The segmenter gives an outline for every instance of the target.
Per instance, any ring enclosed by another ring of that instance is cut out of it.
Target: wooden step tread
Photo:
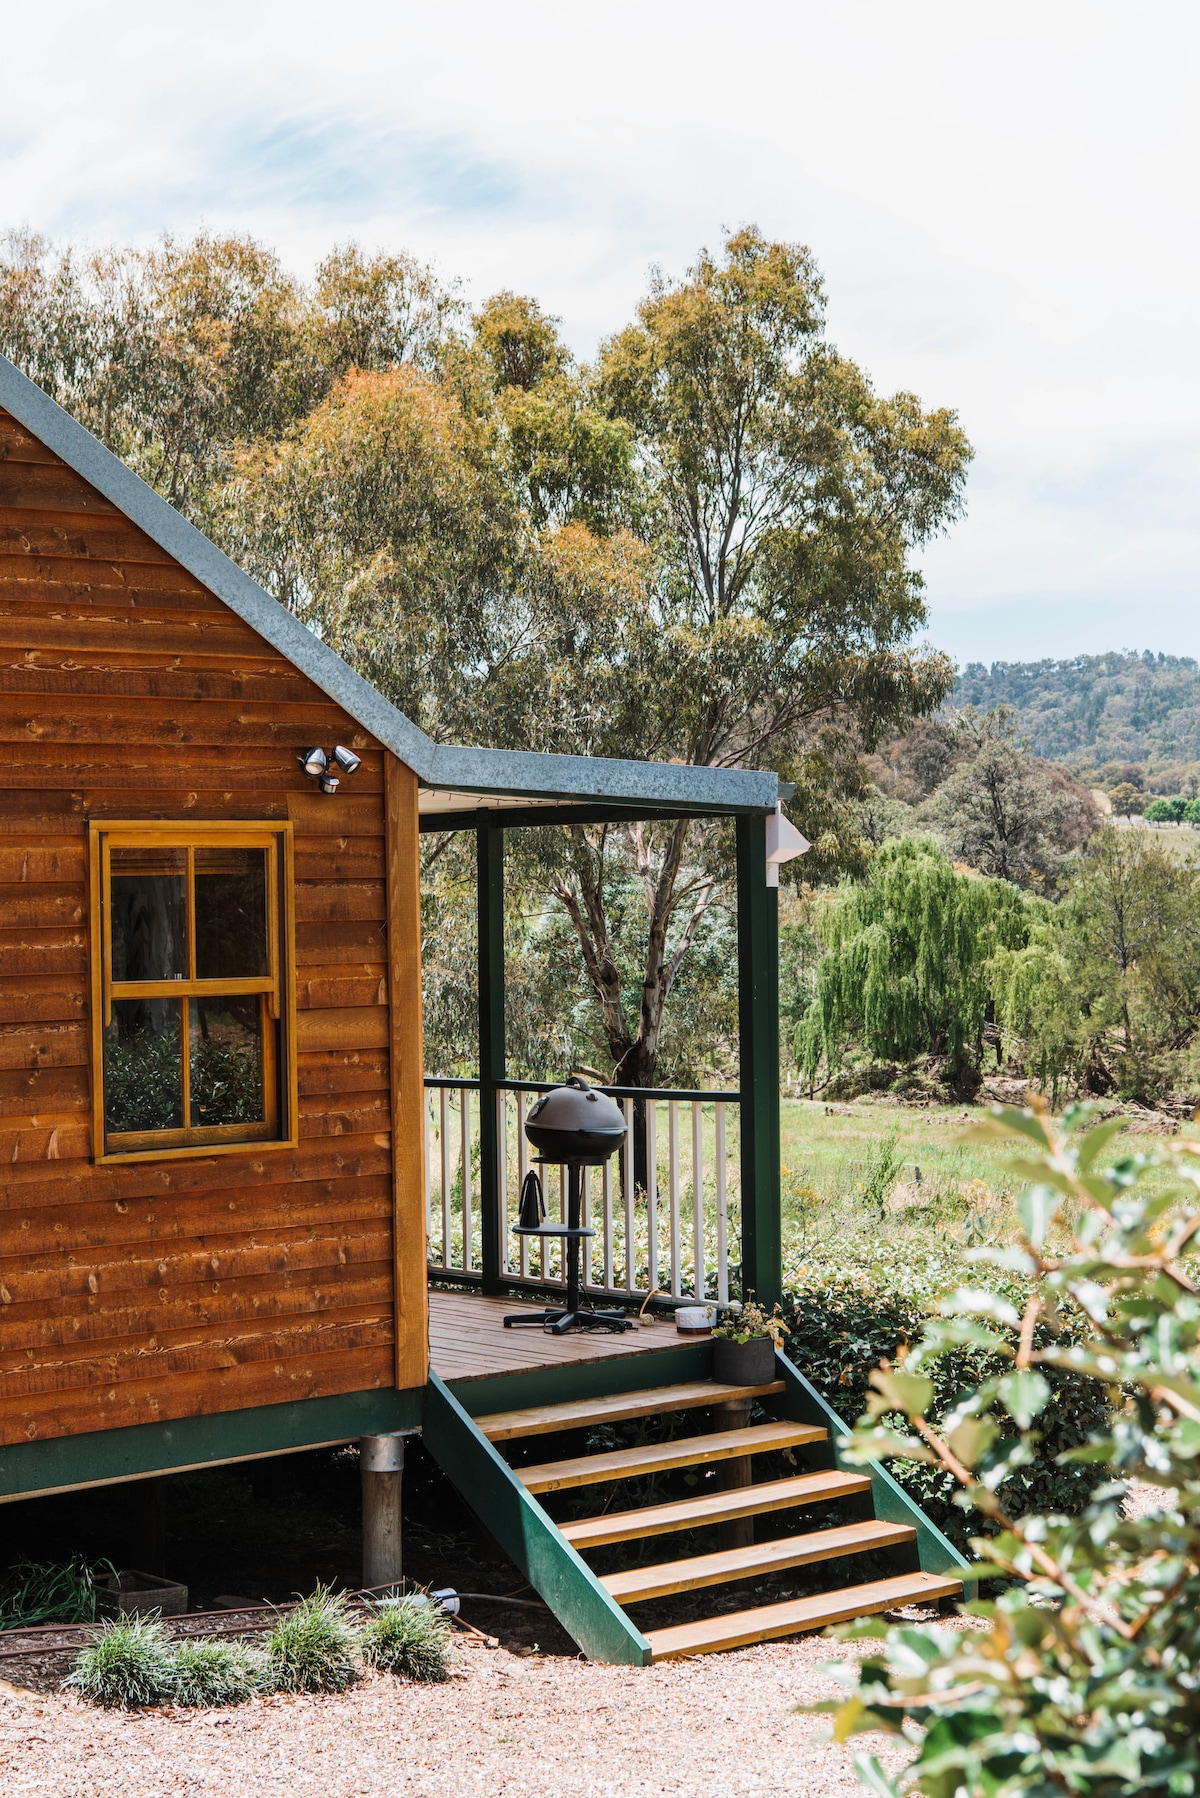
[[[476,1417],[475,1424],[489,1440],[495,1441],[662,1414],[784,1392],[785,1384],[780,1380],[748,1386],[706,1380],[601,1396],[595,1398],[507,1411]]]
[[[728,1649],[824,1627],[861,1616],[876,1614],[896,1607],[958,1596],[963,1592],[960,1580],[927,1573],[912,1573],[646,1633],[654,1662]]]
[[[529,1492],[544,1493],[600,1482],[807,1445],[828,1439],[825,1428],[789,1423],[772,1423],[688,1437],[675,1441],[567,1459],[513,1470]]]
[[[600,1582],[615,1600],[625,1605],[677,1592],[773,1573],[784,1569],[869,1551],[893,1548],[916,1540],[916,1528],[879,1521],[865,1521],[804,1533],[749,1546],[624,1571],[602,1577]]]
[[[793,1476],[727,1492],[714,1492],[679,1501],[604,1514],[559,1525],[560,1532],[578,1551],[585,1552],[611,1543],[693,1529],[774,1511],[831,1502],[870,1491],[870,1477],[832,1470]]]

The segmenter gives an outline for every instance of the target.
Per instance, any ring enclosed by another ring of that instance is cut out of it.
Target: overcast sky
[[[832,338],[885,389],[912,388],[926,404],[956,406],[975,448],[967,516],[925,555],[933,639],[964,661],[1058,656],[1125,646],[1200,655],[1200,419],[1196,322],[1199,9],[1167,0],[1045,0],[984,6],[928,0],[792,0],[735,6],[702,0],[605,0],[588,8],[533,0],[312,4],[310,0],[221,0],[188,10],[133,0],[55,0],[53,7],[6,8],[0,87],[0,222],[94,243],[210,228],[253,231],[304,274],[334,240],[410,249],[479,299],[502,285],[531,293],[560,316],[579,355],[630,317],[652,263],[682,273],[697,248],[744,221],[811,247],[826,277]]]

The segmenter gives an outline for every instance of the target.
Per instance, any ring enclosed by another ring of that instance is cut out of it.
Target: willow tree
[[[941,1058],[955,1083],[970,1083],[980,1065],[991,994],[990,963],[998,951],[1027,944],[1031,927],[1049,908],[1047,902],[1027,897],[1009,883],[956,871],[942,847],[930,837],[909,836],[884,843],[861,883],[843,886],[827,904],[817,929],[826,951],[818,972],[815,995],[798,1031],[797,1059],[807,1080],[813,1082],[822,1064],[835,1071],[853,1048],[875,1060],[907,1063],[927,1054]]]

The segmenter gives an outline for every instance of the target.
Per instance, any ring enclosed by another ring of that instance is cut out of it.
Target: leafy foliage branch
[[[959,1503],[988,1514],[998,1532],[973,1542],[982,1571],[1013,1582],[997,1600],[966,1605],[972,1628],[892,1628],[873,1620],[850,1633],[869,1645],[862,1667],[842,1671],[855,1688],[845,1703],[831,1702],[838,1737],[881,1728],[911,1743],[915,1758],[892,1780],[873,1756],[858,1763],[864,1782],[878,1793],[1044,1798],[1067,1792],[1102,1798],[1196,1791],[1200,1781],[1200,1308],[1195,1250],[1200,1237],[1200,1164],[1194,1144],[1107,1160],[1120,1120],[1092,1127],[1083,1108],[1068,1114],[1061,1132],[1035,1111],[999,1110],[985,1130],[1021,1140],[1026,1152],[1014,1166],[1031,1182],[1019,1200],[1020,1242],[1009,1250],[975,1250],[975,1258],[1029,1284],[1021,1311],[987,1288],[957,1291],[904,1359],[875,1371],[868,1415],[856,1430],[853,1455],[860,1460],[894,1457],[925,1462],[956,1481]],[[1080,1517],[1006,1511],[997,1489],[1031,1460],[1052,1390],[1042,1368],[1067,1368],[1106,1390],[1114,1407],[1109,1425],[1061,1458],[1101,1465],[1110,1476]],[[1005,1356],[1010,1368],[969,1387],[939,1426],[928,1421],[937,1362],[968,1348]],[[1123,1506],[1130,1478],[1161,1488],[1161,1501],[1140,1517]],[[1082,1340],[1056,1340],[1068,1309],[1085,1322]],[[997,1323],[1018,1331],[1015,1351],[998,1332]],[[1038,1346],[1039,1324],[1053,1339]]]

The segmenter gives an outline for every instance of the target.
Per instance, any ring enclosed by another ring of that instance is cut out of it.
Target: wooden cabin
[[[528,1331],[520,1351],[534,1386],[444,1384],[429,1364],[418,847],[421,828],[476,827],[484,844],[498,824],[704,811],[737,815],[745,916],[743,1086],[757,1110],[743,1125],[744,1252],[778,1267],[778,1084],[769,982],[765,827],[777,809],[776,776],[436,746],[12,365],[0,358],[0,1212],[0,1501],[425,1427],[434,1451],[541,1590],[576,1593],[560,1614],[592,1654],[644,1662],[655,1652],[552,1525],[529,1516],[530,1496],[470,1419],[481,1410],[568,1394],[577,1375],[556,1350],[546,1384]],[[481,1026],[481,1076],[503,1077],[494,1013]],[[579,1354],[581,1390],[598,1393],[603,1340]],[[703,1351],[669,1347],[676,1378],[702,1375]],[[607,1384],[647,1384],[631,1344]],[[305,770],[320,748],[337,787]],[[493,1292],[502,1283],[492,1216]]]

